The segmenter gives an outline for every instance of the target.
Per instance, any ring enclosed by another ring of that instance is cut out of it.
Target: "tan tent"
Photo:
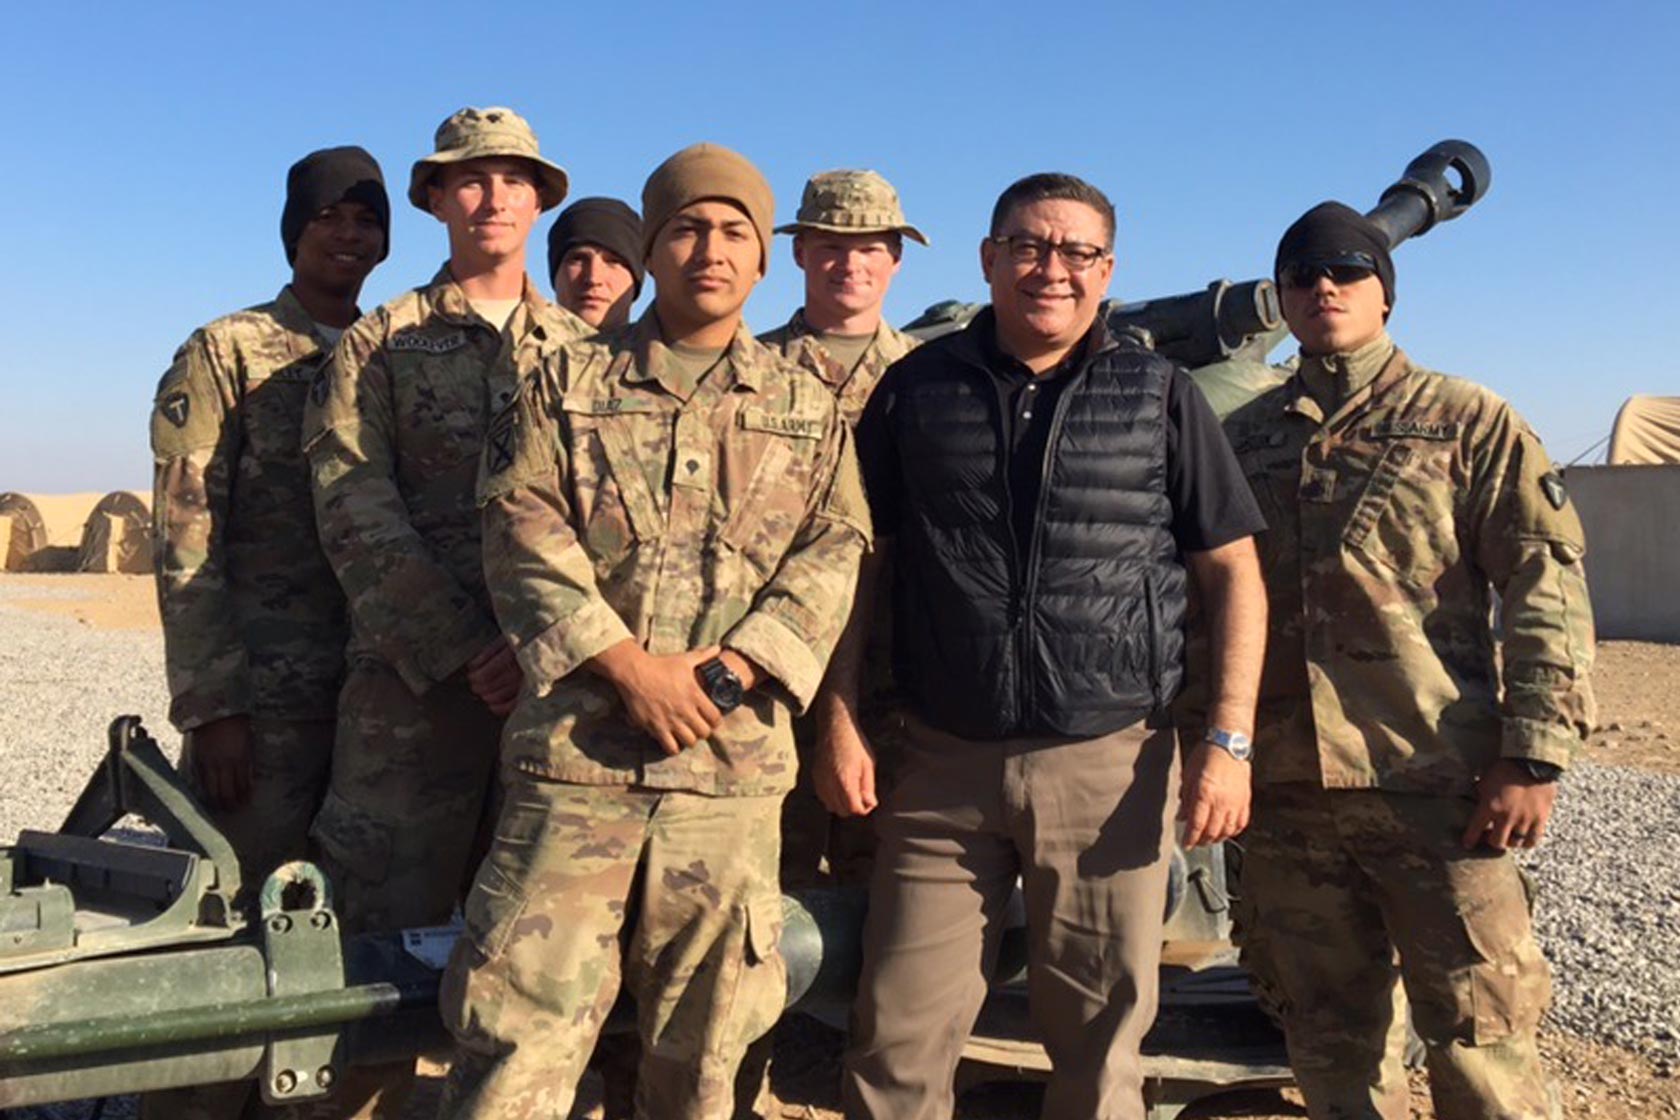
[[[1680,463],[1680,397],[1666,396],[1633,396],[1624,403],[1614,423],[1607,459],[1609,465],[1643,465]]]
[[[81,536],[76,568],[84,572],[114,572],[141,574],[152,570],[152,530],[148,499],[134,492],[115,491],[104,496],[87,516]]]
[[[77,566],[80,542],[89,512],[101,501],[101,495],[90,493],[62,495],[48,495],[0,492],[0,545],[3,549],[4,571],[74,571]]]

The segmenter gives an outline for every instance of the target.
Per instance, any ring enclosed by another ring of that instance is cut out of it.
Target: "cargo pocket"
[[[1549,968],[1535,938],[1530,933],[1506,950],[1488,943],[1485,932],[1478,929],[1475,921],[1466,921],[1466,930],[1476,951],[1484,959],[1468,969],[1467,983],[1470,1017],[1471,1041],[1478,1046],[1500,1043],[1515,1036],[1534,1033],[1551,996]]]
[[[486,960],[494,960],[505,951],[528,901],[526,886],[548,816],[548,803],[538,799],[522,797],[515,786],[497,817],[492,845],[478,869],[463,909],[467,935]]]
[[[737,909],[736,920],[744,925],[740,975],[731,1005],[729,1029],[723,1035],[730,1051],[737,1054],[769,1031],[781,1016],[787,998],[787,975],[785,962],[778,950],[784,918],[780,895],[767,894],[756,897]]]
[[[393,842],[392,827],[328,790],[308,833],[333,865],[367,885],[385,882],[391,867]],[[337,894],[342,894],[344,884],[334,884]]]

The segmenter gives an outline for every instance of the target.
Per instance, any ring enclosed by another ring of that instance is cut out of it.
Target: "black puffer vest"
[[[1007,446],[995,390],[975,331],[991,329],[990,316],[983,316],[968,329],[925,345],[905,359],[891,416],[893,446],[901,461],[903,515],[895,551],[895,673],[925,720],[951,733],[976,740],[1040,734],[1091,737],[1113,731],[1172,700],[1181,682],[1187,576],[1171,531],[1172,511],[1167,493],[1167,361],[1127,340],[1106,340],[1085,361],[1056,403],[1030,549],[1019,556],[1009,509]]]

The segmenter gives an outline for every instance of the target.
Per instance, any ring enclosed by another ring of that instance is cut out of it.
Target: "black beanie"
[[[385,237],[379,258],[382,262],[388,256],[390,245],[390,206],[380,167],[368,152],[358,146],[344,146],[314,151],[293,164],[287,175],[287,193],[281,220],[281,234],[288,264],[295,263],[297,243],[309,221],[324,208],[346,201],[364,204],[376,213]]]
[[[1339,202],[1326,201],[1310,209],[1286,230],[1279,243],[1274,263],[1274,279],[1280,279],[1285,266],[1295,263],[1321,260],[1355,252],[1368,254],[1372,258],[1390,310],[1395,304],[1395,274],[1386,236],[1378,226],[1353,209]]]
[[[612,252],[626,263],[633,276],[632,299],[639,297],[644,277],[644,264],[642,258],[642,222],[636,212],[621,200],[603,197],[587,197],[578,200],[560,212],[548,234],[548,276],[552,282],[567,251],[575,244],[592,244]]]

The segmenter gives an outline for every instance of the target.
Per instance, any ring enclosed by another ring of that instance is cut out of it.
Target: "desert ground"
[[[1680,955],[1674,951],[1680,915],[1680,647],[1628,642],[1601,643],[1594,678],[1600,714],[1582,766],[1566,780],[1562,798],[1581,808],[1572,815],[1561,807],[1552,839],[1529,866],[1541,882],[1540,933],[1557,971],[1558,1001],[1543,1030],[1542,1045],[1567,1115],[1606,1120],[1680,1115]],[[0,805],[0,844],[22,827],[54,828],[103,751],[102,727],[116,713],[137,710],[160,741],[173,748],[175,738],[164,717],[161,642],[150,580],[136,575],[0,575],[0,750],[15,758]],[[771,1117],[837,1118],[838,1031],[800,1016],[779,1033]],[[1183,1114],[1185,1118],[1281,1118],[1307,1115],[1292,1090],[1236,1092],[1202,1101]],[[964,1096],[957,1115],[975,1120],[1037,1116],[1037,1086],[1020,1083],[981,1085]],[[427,1116],[442,1070],[427,1064],[410,1116]],[[1413,1075],[1414,1116],[1433,1117],[1423,1075]],[[586,1083],[577,1116],[599,1116],[597,1084]],[[74,1106],[4,1115],[70,1117],[94,1114]],[[1581,909],[1597,883],[1610,884],[1600,910]],[[1618,932],[1579,925],[1623,926],[1624,911],[1641,911],[1639,921]],[[132,1116],[131,1101],[107,1105],[104,1117]],[[1613,827],[1625,812],[1641,823],[1625,835]]]

